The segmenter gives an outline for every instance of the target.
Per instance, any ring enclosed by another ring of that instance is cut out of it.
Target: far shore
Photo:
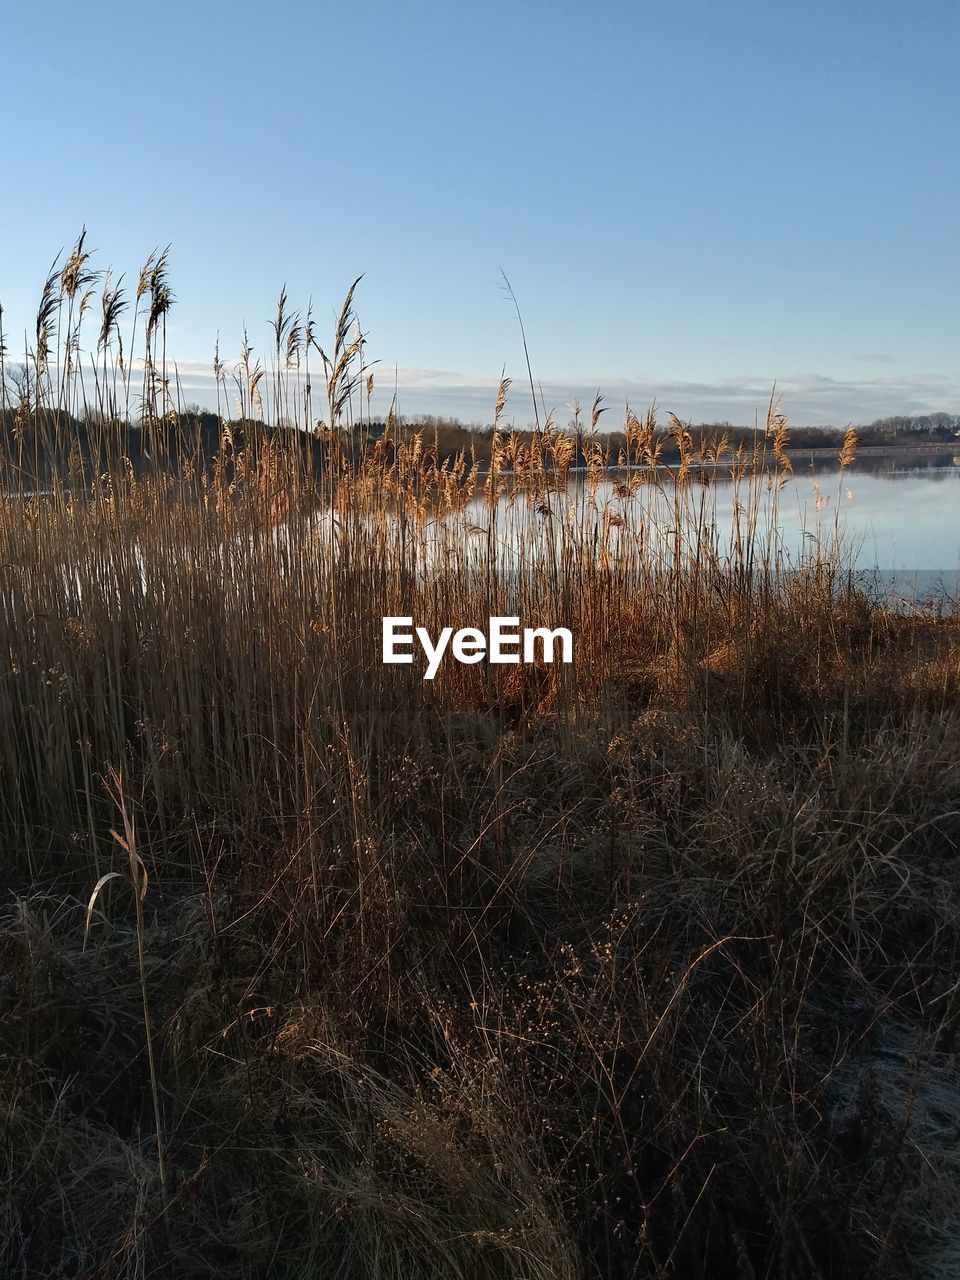
[[[897,442],[881,444],[857,445],[857,455],[880,456],[905,452],[951,453],[960,455],[960,438],[955,443],[924,441],[915,443]],[[828,457],[839,453],[840,442],[835,446],[801,447],[787,447],[786,451],[791,457],[805,456]]]

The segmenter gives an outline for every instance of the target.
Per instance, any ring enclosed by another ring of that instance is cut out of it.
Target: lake
[[[865,451],[840,475],[835,459],[794,458],[794,478],[781,494],[781,509],[785,531],[792,530],[796,539],[820,511],[833,507],[850,542],[858,547],[856,564],[863,569],[957,573],[960,563],[960,449],[913,451],[903,448],[872,454]]]
[[[793,471],[781,488],[768,486],[760,499],[760,527],[776,527],[775,540],[784,564],[796,565],[827,547],[838,532],[849,562],[869,580],[910,597],[943,593],[956,597],[960,583],[960,445],[950,448],[865,450],[841,473],[836,454],[791,455]],[[572,518],[582,533],[598,529],[609,546],[645,539],[648,544],[671,539],[676,527],[674,486],[666,471],[664,486],[645,484],[625,494],[622,471],[603,478],[591,500],[583,473],[571,474],[567,496],[547,495],[546,502],[502,499],[496,508],[496,558],[505,565],[515,558],[517,545],[535,532],[542,538],[547,529]],[[738,504],[741,510],[745,495],[733,485],[727,461],[707,469],[705,484],[695,480],[684,487],[685,527],[704,511],[721,547],[728,545]],[[479,498],[457,517],[436,521],[428,538],[437,554],[447,555],[466,524],[475,535],[473,554],[479,563],[489,551],[490,508]]]

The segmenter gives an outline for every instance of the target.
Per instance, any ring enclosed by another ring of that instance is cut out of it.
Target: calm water
[[[836,513],[849,543],[857,548],[857,567],[868,569],[957,573],[960,568],[960,447],[942,451],[897,451],[879,455],[863,454],[840,476],[835,461],[794,459],[795,478],[782,492],[780,502],[785,532],[794,542],[825,513],[831,524]]]
[[[910,595],[957,594],[960,587],[960,446],[938,450],[911,450],[904,448],[872,454],[864,452],[841,474],[836,456],[793,456],[793,475],[776,496],[778,544],[786,564],[798,564],[831,542],[836,528],[855,568],[879,584]],[[583,475],[571,477],[571,496],[578,505],[578,523],[587,528],[622,522],[631,531],[613,535],[612,541],[636,537],[639,527],[663,535],[673,522],[669,482],[666,495],[646,484],[628,496],[619,495],[613,479],[600,484],[593,504],[587,500]],[[735,492],[726,466],[712,470],[709,485],[694,483],[687,487],[687,507],[693,511],[703,502],[723,547],[733,524]],[[501,503],[497,514],[497,556],[509,563],[524,530],[546,518],[527,503]],[[466,513],[477,535],[486,526],[490,514],[479,500]],[[488,552],[484,538],[479,536],[475,550],[479,561]],[[437,529],[437,552],[443,554],[444,535]],[[762,503],[765,512],[775,499],[768,491]]]
[[[939,450],[897,450],[877,454],[863,453],[841,474],[835,458],[793,457],[794,476],[779,494],[779,520],[785,549],[792,559],[816,544],[816,536],[831,533],[837,524],[845,546],[849,548],[857,569],[880,584],[909,596],[945,593],[955,597],[960,593],[960,449]],[[717,482],[716,493],[718,525],[730,520],[732,487],[728,479]]]

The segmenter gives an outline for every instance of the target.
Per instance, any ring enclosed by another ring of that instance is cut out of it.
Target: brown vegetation
[[[78,368],[53,359],[54,316],[71,343],[88,266],[81,244],[47,290],[29,398],[9,407],[0,508],[0,827],[6,848],[0,930],[0,1079],[8,1131],[0,1163],[0,1266],[9,1276],[186,1277],[947,1277],[957,1270],[958,800],[960,637],[954,617],[894,615],[851,583],[830,529],[810,562],[788,569],[776,550],[776,493],[788,462],[786,424],[775,408],[749,448],[699,444],[673,419],[669,468],[655,415],[628,418],[619,487],[605,488],[595,421],[584,428],[585,480],[568,485],[574,443],[549,423],[532,438],[494,429],[489,470],[465,454],[442,459],[426,432],[371,441],[358,459],[339,430],[369,377],[349,299],[322,364],[326,422],[314,429],[305,382],[279,376],[305,366],[314,334],[279,308],[274,374],[247,363],[238,383],[265,416],[305,422],[322,450],[277,435],[240,447],[225,421],[214,464],[137,474],[122,453],[131,367],[105,317],[97,359],[104,467],[93,480],[78,463],[64,424],[82,417]],[[434,683],[378,659],[382,615],[411,614],[432,628],[505,614],[574,631],[573,667],[444,666]],[[137,291],[146,330],[144,438],[163,424],[165,276],[154,260]],[[711,522],[710,488],[692,482],[712,469],[733,470],[740,521],[728,543]],[[50,454],[66,460],[41,495],[30,481],[22,442],[48,428]]]

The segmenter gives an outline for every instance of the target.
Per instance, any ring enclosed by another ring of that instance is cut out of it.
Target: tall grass
[[[500,384],[489,467],[467,453],[443,460],[429,432],[367,431],[373,375],[349,290],[329,343],[280,296],[267,367],[246,338],[236,367],[214,360],[220,410],[213,450],[183,406],[165,335],[172,296],[166,252],[149,258],[132,293],[94,271],[83,237],[47,278],[25,371],[4,366],[0,517],[0,827],[5,843],[0,1049],[10,1142],[3,1153],[0,1254],[10,1275],[491,1277],[951,1275],[955,1273],[957,926],[958,631],[953,618],[894,615],[854,585],[838,527],[818,529],[813,555],[792,563],[779,539],[778,500],[791,468],[787,424],[774,400],[751,448],[627,410],[622,456],[612,457],[600,428],[601,400],[571,434],[547,419],[531,438],[506,427],[509,382]],[[381,618],[407,614],[426,627],[482,625],[495,613],[574,632],[573,666],[443,665],[435,681],[380,661]],[[729,478],[735,497],[732,530],[718,527],[715,492]],[[856,440],[846,438],[837,471],[852,464]]]

